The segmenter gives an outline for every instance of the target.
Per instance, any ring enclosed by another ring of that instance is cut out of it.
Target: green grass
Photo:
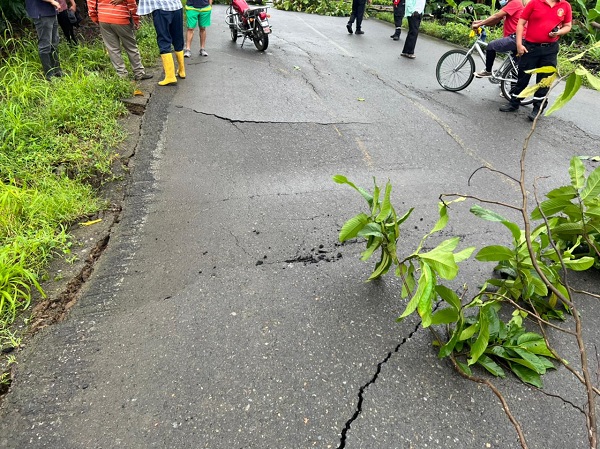
[[[106,206],[94,188],[111,178],[111,166],[116,156],[114,149],[126,136],[118,121],[127,111],[120,99],[132,96],[134,84],[117,76],[99,38],[73,48],[61,43],[59,50],[61,65],[67,76],[47,81],[43,78],[37,50],[37,40],[32,31],[14,39],[9,29],[0,40],[0,46],[8,56],[0,64],[0,350],[18,340],[9,327],[18,315],[30,305],[32,289],[40,289],[38,282],[52,257],[69,253],[71,243],[67,228],[79,218],[94,213]],[[159,55],[152,22],[144,20],[138,34],[138,42],[145,66],[153,66]]]

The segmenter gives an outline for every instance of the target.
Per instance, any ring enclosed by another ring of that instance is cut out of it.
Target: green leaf
[[[553,198],[543,201],[531,214],[531,219],[536,220],[542,219],[542,212],[545,217],[549,217],[561,212],[568,206],[572,205],[571,201],[558,198]]]
[[[381,258],[379,262],[376,266],[372,274],[369,276],[368,281],[376,279],[380,277],[388,271],[392,263],[392,259],[387,252],[388,251],[382,250],[381,254]]]
[[[477,248],[473,247],[468,247],[458,252],[454,253],[454,259],[456,263],[458,263],[468,259],[474,251]]]
[[[444,358],[451,354],[459,340],[459,336],[460,336],[462,328],[462,318],[460,315],[456,326],[454,330],[451,338],[445,345],[440,348],[438,355],[439,358]]]
[[[396,276],[403,277],[404,281],[402,284],[401,298],[405,298],[413,291],[416,284],[414,274],[415,269],[413,264],[410,262],[408,262],[408,267],[404,264],[399,265],[396,270]]]
[[[552,230],[553,235],[559,234],[572,235],[582,234],[584,230],[581,222],[567,222],[559,225],[555,226]]]
[[[569,75],[569,76],[565,84],[565,89],[559,96],[545,114],[547,116],[556,111],[560,109],[570,101],[580,88],[582,81],[582,77],[574,72]]]
[[[434,227],[430,232],[429,234],[432,234],[441,230],[445,228],[448,222],[449,216],[448,218],[447,211],[447,207],[444,203],[439,203],[439,215],[440,217],[436,223]]]
[[[471,325],[463,330],[462,331],[459,336],[459,341],[464,341],[470,339],[479,329],[480,324],[481,323],[477,322]]]
[[[550,66],[545,66],[543,67],[528,70],[524,71],[529,74],[538,73],[556,73],[557,71],[556,67]]]
[[[480,310],[478,317],[480,326],[479,327],[479,333],[475,342],[471,345],[470,352],[470,357],[468,360],[468,365],[472,365],[476,363],[481,355],[483,354],[487,347],[489,343],[489,323],[486,308],[486,306],[482,306]]]
[[[438,295],[446,302],[458,311],[461,307],[461,303],[460,299],[456,293],[452,290],[445,286],[441,285],[436,285],[435,289]]]
[[[454,308],[445,308],[435,312],[431,317],[431,325],[448,324],[453,323],[457,321],[459,316],[458,311]]]
[[[585,256],[578,259],[570,260],[562,260],[566,267],[574,271],[584,271],[592,267],[594,264],[595,259],[593,257]]]
[[[429,296],[423,296],[420,301],[417,307],[417,311],[420,316],[422,321],[421,324],[423,328],[429,327],[432,323],[432,316],[433,292],[433,288]]]
[[[570,185],[568,186],[564,186],[551,190],[546,196],[549,198],[560,198],[564,199],[569,200],[576,198],[577,194],[577,190]]]
[[[437,273],[441,278],[449,280],[453,279],[458,273],[458,266],[454,260],[454,255],[450,252],[442,250],[438,250],[438,246],[431,251],[419,254],[419,258],[426,261]]]
[[[582,201],[585,203],[590,200],[594,199],[600,195],[600,167],[598,167],[588,176],[585,186],[581,192],[580,196]]]
[[[364,261],[368,260],[371,257],[375,250],[377,250],[381,245],[383,241],[381,238],[374,238],[367,248],[362,254],[361,252],[361,260]]]
[[[520,348],[511,348],[516,352],[520,358],[514,358],[510,359],[512,362],[520,364],[540,374],[545,374],[547,367],[547,363],[544,363],[543,359],[532,353]]]
[[[385,191],[383,203],[381,204],[381,208],[380,212],[376,218],[375,221],[379,223],[384,221],[388,219],[392,212],[392,207],[390,202],[390,198],[392,187],[391,183],[388,181],[386,185],[386,191]]]
[[[396,224],[399,225],[406,221],[413,211],[415,207],[411,207],[402,217],[397,220]]]
[[[523,382],[534,386],[540,388],[544,387],[541,380],[541,376],[534,371],[523,366],[519,364],[508,362],[512,372]]]
[[[570,162],[569,173],[571,180],[571,184],[574,189],[578,191],[584,187],[585,181],[585,167],[583,163],[580,158],[573,157]]]
[[[371,208],[372,202],[373,198],[372,195],[362,188],[358,187],[350,181],[344,176],[339,174],[332,177],[333,181],[339,184],[346,184],[354,189],[359,192],[368,203]]]
[[[540,334],[529,332],[531,333],[525,333],[517,338],[517,345],[526,350],[534,354],[554,358],[553,354],[549,350],[542,336],[538,335]]]
[[[515,255],[513,250],[507,247],[499,245],[493,245],[482,248],[476,255],[475,259],[483,262],[498,261],[502,261],[514,259]]]
[[[421,275],[418,281],[418,286],[415,293],[407,305],[404,311],[398,319],[402,319],[414,312],[421,301],[426,300],[431,297],[434,286],[433,274],[430,267],[425,263],[421,262]]]
[[[358,231],[357,236],[365,238],[372,236],[377,237],[383,239],[384,235],[382,232],[381,225],[377,223],[370,222],[363,226],[363,228]]]
[[[478,205],[475,205],[470,208],[470,212],[476,216],[485,220],[495,222],[499,222],[508,221],[504,217],[497,213],[493,211],[484,208]]]
[[[357,236],[359,231],[369,222],[369,217],[365,213],[361,213],[348,220],[343,226],[340,232],[339,237],[340,242],[342,242],[353,238]]]
[[[457,360],[457,364],[462,371],[469,376],[472,376],[472,372],[469,366]]]
[[[497,377],[505,378],[505,373],[499,365],[486,355],[482,355],[479,359],[477,363],[483,367],[489,372],[493,375]]]

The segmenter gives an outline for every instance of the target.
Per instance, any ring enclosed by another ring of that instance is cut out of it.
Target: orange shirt
[[[109,0],[87,0],[89,16],[92,21],[96,23],[109,23],[113,24],[126,25],[130,23],[131,18],[137,26],[139,22],[139,17],[137,14],[137,5],[135,0],[126,0],[125,2],[118,5],[112,5]]]

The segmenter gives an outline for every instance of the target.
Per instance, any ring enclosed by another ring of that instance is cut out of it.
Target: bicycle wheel
[[[517,81],[518,70],[509,64],[500,76],[502,78],[501,85],[501,90],[504,97],[509,101],[511,97],[511,92]],[[532,94],[532,96],[522,99],[521,100],[521,105],[528,105],[532,103],[534,98]],[[531,77],[530,85],[535,82],[535,76]]]
[[[439,60],[436,67],[436,77],[439,84],[445,89],[451,91],[459,91],[465,89],[472,81],[474,77],[475,63],[471,55],[467,55],[466,51],[457,49],[446,52]]]

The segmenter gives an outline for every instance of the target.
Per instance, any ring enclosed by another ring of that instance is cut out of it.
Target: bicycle
[[[436,67],[436,77],[438,82],[444,89],[455,92],[465,89],[474,80],[476,67],[473,54],[477,54],[485,65],[485,49],[487,46],[485,29],[480,28],[476,31],[477,39],[469,50],[457,49],[451,50],[442,55],[439,60]],[[492,70],[492,74],[489,78],[490,83],[500,84],[502,95],[509,101],[511,97],[510,91],[517,82],[518,68],[518,64],[512,52],[508,52],[501,65],[496,71]],[[530,105],[533,101],[533,96],[521,100],[521,105]]]

